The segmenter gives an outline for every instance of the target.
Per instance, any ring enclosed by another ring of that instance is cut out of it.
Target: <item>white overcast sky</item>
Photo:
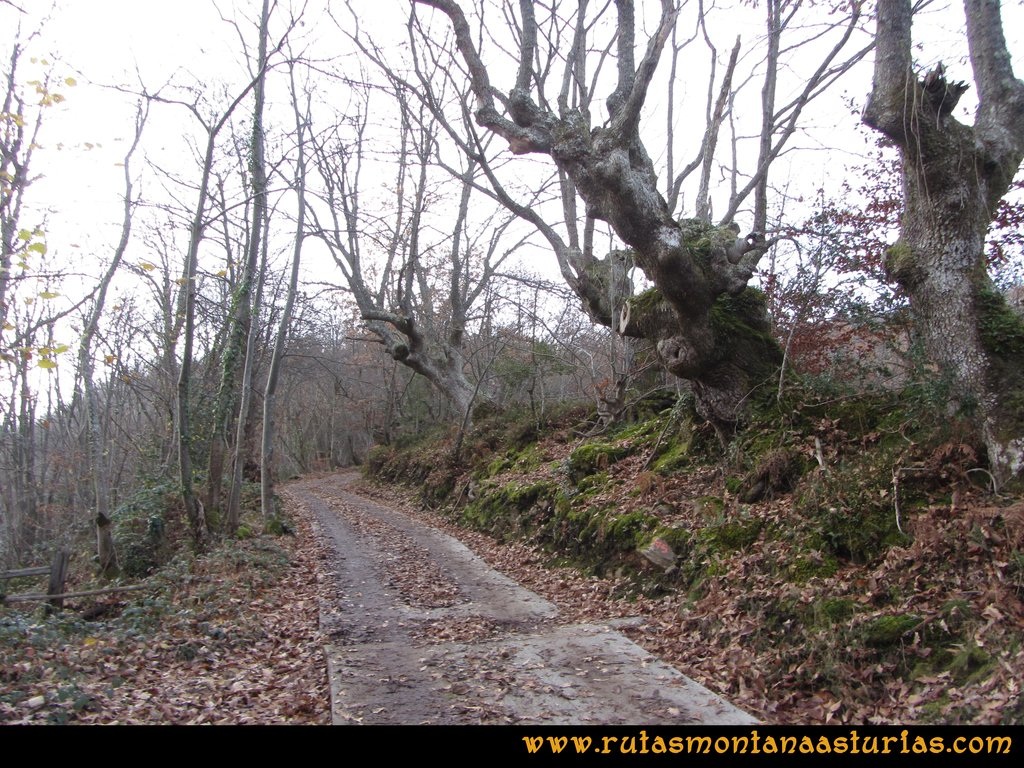
[[[58,0],[52,10],[47,0],[13,0],[27,12],[21,13],[0,3],[0,41],[7,42],[19,20],[24,32],[38,28],[41,32],[30,53],[50,58],[56,77],[74,76],[80,85],[64,89],[66,101],[48,115],[42,150],[35,159],[35,168],[42,176],[32,198],[49,206],[48,235],[55,246],[78,246],[75,252],[102,262],[116,238],[116,223],[120,221],[121,171],[117,164],[125,150],[133,109],[130,97],[88,84],[136,86],[140,77],[151,91],[170,81],[207,83],[240,82],[242,69],[236,32],[220,18],[219,10],[257,17],[259,0],[226,0],[216,5],[209,0]],[[953,77],[969,77],[967,62],[956,58],[962,49],[963,11],[956,3],[951,10],[930,10],[915,33],[925,44],[916,54],[925,65],[944,57]],[[827,110],[810,117],[822,130],[822,142],[842,137],[849,153],[863,152],[864,138],[856,134],[857,116],[840,106],[840,93],[861,105],[869,87],[870,65],[868,61],[857,76],[843,83]],[[160,158],[162,152],[188,157],[181,140],[191,121],[184,111],[166,107],[154,110],[147,132],[146,149],[151,157]],[[795,182],[811,188],[839,182],[846,159],[841,151],[835,160],[819,154],[801,162]],[[367,26],[403,24],[409,4],[403,0],[353,0]],[[1019,1],[1004,2],[1004,20],[1020,75],[1024,69],[1024,47],[1020,43],[1024,20]],[[323,23],[315,7],[326,0],[313,0],[302,35],[311,40],[322,34],[318,51],[329,52],[338,33],[331,23]],[[727,50],[738,31],[757,30],[761,22],[744,16],[749,23],[739,24],[734,22],[728,29],[711,29],[721,35],[718,48]],[[20,80],[25,81],[44,68],[23,61]],[[760,108],[754,101],[745,106],[749,111]],[[694,87],[703,93],[705,80]],[[656,158],[660,149],[650,147]]]

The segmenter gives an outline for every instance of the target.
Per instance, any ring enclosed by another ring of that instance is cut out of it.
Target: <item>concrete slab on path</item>
[[[353,492],[351,474],[341,473],[292,483],[281,491],[291,503],[300,503],[314,515],[332,551],[334,597],[321,606],[321,628],[328,640],[325,649],[332,703],[332,720],[338,724],[513,724],[576,725],[651,724],[671,725],[754,724],[757,720],[647,652],[611,626],[566,622],[554,604],[496,571],[462,543],[423,520]]]

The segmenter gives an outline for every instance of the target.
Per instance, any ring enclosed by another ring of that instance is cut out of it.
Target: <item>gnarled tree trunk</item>
[[[617,85],[607,100],[609,119],[605,125],[593,127],[589,110],[561,105],[558,114],[534,101],[536,75],[532,70],[538,31],[532,1],[520,0],[521,26],[518,79],[507,96],[498,94],[476,47],[472,30],[460,5],[452,0],[417,0],[443,12],[450,19],[460,54],[466,62],[477,102],[475,118],[480,125],[505,138],[514,154],[539,153],[549,155],[585,202],[587,217],[608,222],[621,240],[633,250],[635,262],[659,290],[659,323],[636,322],[633,333],[653,340],[668,371],[692,381],[699,411],[721,429],[736,422],[745,400],[764,381],[770,379],[781,361],[781,352],[769,335],[764,302],[747,284],[764,250],[762,238],[738,240],[733,229],[712,227],[700,221],[676,221],[659,189],[654,167],[639,137],[640,113],[663,48],[675,23],[677,11],[672,1],[663,0],[660,23],[638,65],[634,60],[635,25],[633,2],[617,0]],[[595,305],[595,292],[577,277],[569,283],[582,297],[596,320],[607,313]],[[611,317],[618,316],[619,307],[611,307]],[[631,306],[634,316],[641,307]]]

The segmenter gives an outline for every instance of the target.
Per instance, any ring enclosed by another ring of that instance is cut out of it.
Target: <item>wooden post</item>
[[[47,594],[53,596],[49,601],[51,607],[58,609],[63,608],[63,597],[58,597],[64,594],[64,589],[70,555],[66,550],[58,549],[55,553],[51,566]]]

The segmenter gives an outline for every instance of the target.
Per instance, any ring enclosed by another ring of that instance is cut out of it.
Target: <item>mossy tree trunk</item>
[[[969,0],[965,2],[968,44],[979,103],[973,127],[960,123],[950,114],[968,85],[948,80],[941,64],[919,80],[912,70],[911,0],[879,0],[874,86],[863,120],[898,145],[902,157],[905,206],[899,241],[887,252],[886,270],[909,295],[917,329],[931,358],[949,380],[952,389],[951,410],[972,416],[986,445],[993,474],[1001,484],[1024,473],[1024,326],[996,291],[986,271],[985,236],[1001,198],[1007,192],[1024,156],[1024,83],[1014,77],[1002,30],[999,0]]]

